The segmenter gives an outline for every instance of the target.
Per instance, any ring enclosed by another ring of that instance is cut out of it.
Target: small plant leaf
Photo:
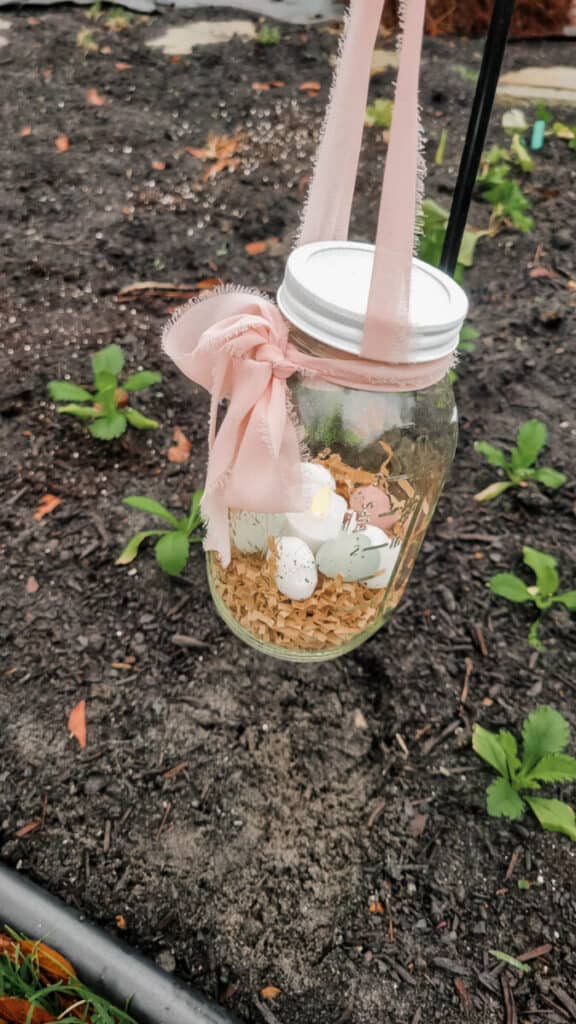
[[[57,402],[61,401],[72,402],[84,402],[86,401],[93,402],[94,398],[93,394],[81,387],[71,382],[54,380],[48,383],[48,390],[51,398]]]
[[[522,973],[530,973],[531,969],[529,965],[524,963],[511,955],[501,951],[491,949],[488,953],[500,961],[505,963],[508,965],[513,967]]]
[[[524,582],[518,577],[513,574],[507,573],[497,574],[489,580],[489,588],[495,594],[512,602],[521,603],[532,601],[533,598]]]
[[[160,517],[169,523],[178,530],[180,524],[178,519],[163,505],[159,502],[145,496],[130,496],[123,499],[123,503],[129,507],[134,508],[152,515]]]
[[[503,817],[509,820],[517,820],[523,816],[525,809],[524,801],[508,781],[504,778],[496,778],[489,786],[486,793],[488,814],[493,817]]]
[[[576,758],[566,754],[560,753],[545,755],[535,766],[530,772],[529,779],[536,779],[543,782],[563,782],[576,780]]]
[[[576,590],[566,592],[555,597],[555,602],[560,603],[571,611],[576,611]]]
[[[510,481],[499,481],[488,486],[474,496],[474,500],[477,502],[484,502],[496,499],[509,489],[515,485]]]
[[[105,372],[114,375],[116,378],[121,372],[124,365],[124,357],[122,349],[116,344],[112,344],[93,354],[91,361],[94,376]]]
[[[564,474],[551,468],[543,467],[534,470],[531,478],[549,488],[558,488],[564,485],[567,479]]]
[[[474,444],[474,448],[476,452],[483,454],[489,464],[495,466],[502,468],[506,468],[507,464],[507,458],[504,452],[484,441],[479,441]]]
[[[518,464],[527,467],[532,465],[546,444],[547,436],[547,429],[544,423],[535,419],[527,421],[521,425],[518,431],[516,440],[517,450],[521,460]],[[514,464],[514,455],[511,456]]]
[[[528,640],[529,645],[539,652],[545,652],[545,647],[539,636],[539,629],[541,621],[540,617],[531,624],[529,629]]]
[[[130,408],[126,408],[124,414],[129,424],[135,429],[142,430],[151,429],[155,429],[159,427],[159,423],[156,421],[145,416],[137,410]]]
[[[567,747],[569,740],[569,727],[567,722],[560,712],[551,707],[544,705],[533,711],[524,721],[522,733],[523,741],[523,759],[525,771],[531,771],[536,764],[546,755],[562,753]]]
[[[506,730],[500,730],[498,736],[500,744],[505,754],[508,766],[510,776],[512,780],[522,765],[517,753],[517,742],[513,734]]]
[[[486,762],[505,778],[507,777],[507,763],[506,752],[497,735],[485,729],[476,723],[473,729],[473,736],[472,743],[474,751]]]
[[[159,540],[155,547],[155,553],[157,561],[161,568],[168,574],[172,576],[176,576],[180,574],[184,568],[188,560],[189,554],[189,543],[186,536],[183,532],[175,531],[166,534]]]
[[[73,403],[67,405],[58,407],[58,412],[63,414],[72,415],[80,419],[97,419],[103,415],[102,411],[92,406],[84,406]]]
[[[557,560],[553,557],[528,546],[523,546],[523,559],[525,564],[535,573],[538,589],[542,595],[549,597],[556,593],[560,582],[558,573],[556,568],[557,564]]]
[[[118,438],[125,432],[127,424],[126,418],[122,413],[116,412],[114,414],[99,418],[91,425],[89,429],[92,436],[100,440],[112,440]]]
[[[135,392],[144,390],[162,381],[162,374],[154,371],[140,371],[131,375],[122,383],[123,389],[129,392]]]
[[[200,507],[203,495],[203,490],[198,490],[194,492],[191,501],[190,508],[187,520],[187,531],[189,534],[200,528],[203,522]]]
[[[527,797],[526,801],[535,815],[544,830],[558,832],[567,836],[572,840],[576,842],[576,817],[574,811],[567,803],[554,799],[547,799],[536,797]]]
[[[133,536],[123,550],[115,563],[117,565],[124,565],[129,564],[135,560],[138,554],[140,546],[145,539],[151,536],[161,536],[166,531],[156,530],[150,530],[138,533]]]

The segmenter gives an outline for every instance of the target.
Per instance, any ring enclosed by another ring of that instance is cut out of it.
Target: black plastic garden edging
[[[142,1024],[239,1024],[238,1020],[216,1004],[212,1003],[107,934],[73,910],[7,866],[0,864],[0,926],[7,924],[28,938],[44,941],[66,957],[77,969],[83,983],[103,995],[119,1008],[125,1008]]]

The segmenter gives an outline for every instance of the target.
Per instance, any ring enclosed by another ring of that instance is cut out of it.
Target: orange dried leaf
[[[56,137],[55,142],[55,146],[56,150],[60,153],[66,152],[69,148],[70,144],[70,140],[66,134],[61,134]]]
[[[38,582],[34,576],[30,576],[27,580],[25,587],[26,593],[30,595],[37,593],[39,586]]]
[[[133,65],[129,63],[125,62],[116,62],[115,65],[116,70],[121,71],[123,71],[131,69]]]
[[[157,171],[161,171],[165,170],[166,166],[166,162],[159,160],[153,160],[150,165],[152,169]]]
[[[86,93],[86,100],[89,105],[98,106],[102,106],[107,104],[107,99],[100,94],[96,88],[89,88]]]
[[[28,125],[22,128],[19,133],[20,137],[24,138],[30,136],[32,133],[32,126]]]
[[[125,930],[127,926],[126,921],[123,915],[119,914],[115,916],[115,922],[117,927],[121,930]]]
[[[252,89],[257,92],[262,91],[268,91],[272,89],[279,88],[277,89],[285,87],[285,82],[278,80],[274,80],[269,82],[256,82],[252,83]]]
[[[35,512],[33,517],[36,521],[40,521],[42,519],[60,505],[63,499],[51,494],[45,494],[40,500],[40,502]]]
[[[76,738],[82,750],[86,747],[87,738],[86,731],[86,701],[82,700],[74,707],[70,714],[68,721],[68,729],[72,736]]]
[[[275,986],[271,985],[266,986],[260,990],[260,994],[261,998],[270,1000],[274,1000],[281,994],[281,990]]]
[[[168,460],[171,462],[182,464],[188,461],[192,448],[191,443],[179,427],[175,427],[173,434],[174,444],[168,449]]]
[[[5,1020],[12,1024],[49,1024],[54,1021],[54,1014],[49,1012],[38,1006],[34,1006],[26,1000],[8,996],[0,996],[0,1013]]]
[[[300,84],[299,89],[302,91],[308,92],[312,94],[320,91],[322,87],[320,82],[312,81],[308,81]]]
[[[253,256],[260,255],[266,252],[269,246],[269,240],[262,240],[249,243],[244,246],[245,250],[248,255]]]
[[[384,914],[384,908],[381,902],[372,902],[369,906],[369,912],[371,913]]]
[[[28,835],[36,831],[40,828],[42,823],[41,819],[36,818],[29,822],[25,825],[18,829],[15,834],[17,838],[23,838]]]

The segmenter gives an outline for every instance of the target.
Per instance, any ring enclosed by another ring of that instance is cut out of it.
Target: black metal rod
[[[23,935],[34,940],[43,940],[65,956],[77,969],[82,982],[107,998],[118,1008],[126,1008],[142,1024],[238,1024],[237,1020],[221,1007],[212,1003],[107,934],[73,910],[7,866],[0,864],[0,928],[9,925]]]
[[[457,180],[442,253],[441,268],[450,275],[454,273],[468,216],[473,191],[479,168],[495,96],[515,4],[515,0],[495,0],[491,21],[489,28]]]

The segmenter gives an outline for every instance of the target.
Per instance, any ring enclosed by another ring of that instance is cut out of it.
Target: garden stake
[[[441,268],[450,275],[454,274],[467,221],[473,190],[477,177],[505,50],[515,4],[515,0],[495,0],[491,22],[489,28],[457,180],[442,253]]]

